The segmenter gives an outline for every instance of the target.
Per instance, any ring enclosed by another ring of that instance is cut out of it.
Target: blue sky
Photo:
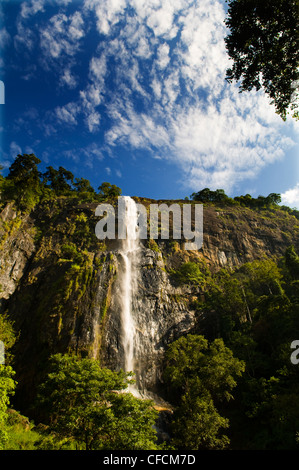
[[[277,115],[263,92],[239,93],[238,86],[225,83],[225,71],[229,64],[223,39],[227,33],[224,23],[226,3],[221,0],[34,0],[20,1],[2,0],[0,16],[0,79],[5,83],[5,104],[1,106],[0,142],[2,163],[7,169],[18,153],[33,153],[42,160],[39,170],[44,171],[47,166],[63,167],[73,172],[75,176],[89,179],[95,190],[104,180],[121,187],[123,194],[157,198],[182,198],[205,187],[212,189],[222,188],[231,196],[249,193],[255,196],[277,192],[282,194],[283,202],[291,207],[299,207],[298,123],[291,119],[284,122]]]

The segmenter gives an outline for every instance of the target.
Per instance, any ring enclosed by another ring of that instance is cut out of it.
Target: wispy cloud
[[[123,13],[128,3],[124,0],[84,0],[84,8],[92,10],[95,12],[97,24],[98,31],[102,34],[108,35],[112,27],[120,21],[120,17]]]
[[[11,39],[10,35],[5,27],[4,27],[0,29],[0,48],[2,48],[6,47],[9,43]]]
[[[10,143],[10,158],[14,159],[17,155],[22,153],[22,150],[20,146],[14,141]]]
[[[72,159],[74,162],[79,163],[90,168],[93,168],[95,162],[102,161],[104,157],[102,152],[96,143],[92,142],[85,147],[68,149],[63,151],[62,154],[68,158]]]
[[[69,17],[62,13],[59,13],[51,18],[47,27],[40,29],[40,45],[45,57],[49,60],[57,59],[61,57],[70,56],[74,56],[80,47],[80,39],[82,39],[84,35],[84,22],[82,18],[81,13],[78,11]]]
[[[80,110],[77,104],[73,102],[70,102],[64,106],[55,108],[55,111],[58,121],[62,122],[65,124],[72,125],[77,124],[77,120],[76,117]]]
[[[23,2],[21,5],[21,10],[20,14],[22,18],[26,19],[32,16],[41,11],[44,11],[45,4],[45,0],[32,0],[27,2]]]

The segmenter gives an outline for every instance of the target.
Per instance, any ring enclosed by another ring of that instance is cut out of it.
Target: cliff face
[[[103,365],[116,369],[124,366],[124,354],[122,342],[118,282],[122,272],[119,241],[99,241],[95,235],[95,227],[98,220],[95,216],[96,204],[81,204],[73,200],[62,198],[39,206],[27,216],[18,216],[11,205],[6,206],[1,214],[1,258],[0,285],[1,313],[7,312],[20,335],[15,350],[15,367],[19,384],[19,396],[20,404],[33,398],[35,388],[42,376],[47,358],[53,353],[70,351],[100,359]],[[153,244],[145,240],[140,246],[137,289],[133,304],[137,333],[137,358],[138,388],[158,393],[161,380],[161,367],[165,346],[181,335],[191,331],[196,324],[196,314],[192,307],[192,301],[201,294],[199,288],[175,284],[170,270],[176,269],[188,261],[194,261],[214,271],[224,267],[236,267],[264,256],[279,258],[290,243],[299,248],[299,222],[295,217],[279,209],[254,211],[240,206],[216,207],[208,204],[204,209],[204,245],[199,251],[186,251],[180,241],[156,240]],[[143,201],[146,205],[154,201]]]

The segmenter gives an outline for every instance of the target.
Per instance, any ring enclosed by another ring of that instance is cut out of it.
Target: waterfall
[[[122,242],[122,246],[120,252],[123,262],[122,272],[120,274],[120,298],[121,312],[122,334],[122,339],[124,354],[124,368],[126,372],[134,372],[135,348],[135,336],[136,329],[133,312],[133,299],[135,298],[137,289],[138,263],[139,240],[138,233],[138,214],[136,204],[134,200],[127,196],[121,197],[125,203],[125,210],[123,223],[126,230],[126,237]],[[138,393],[134,387],[130,387],[130,391]]]

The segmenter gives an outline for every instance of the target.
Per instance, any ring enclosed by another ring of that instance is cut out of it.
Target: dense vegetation
[[[130,375],[101,367],[98,361],[84,356],[58,353],[49,357],[45,365],[44,378],[33,406],[39,413],[40,420],[34,423],[14,409],[14,394],[19,387],[15,381],[13,347],[19,339],[10,318],[4,314],[0,314],[0,340],[5,344],[5,364],[0,365],[0,449],[189,449],[298,449],[299,429],[299,409],[297,403],[299,388],[297,361],[291,361],[292,348],[299,326],[299,255],[291,245],[280,259],[262,259],[247,263],[237,269],[224,268],[213,274],[205,264],[194,261],[184,263],[171,273],[174,282],[198,288],[199,294],[192,296],[192,309],[198,313],[195,331],[172,342],[166,352],[164,366],[165,396],[173,408],[169,430],[169,440],[163,443],[157,441],[153,426],[158,415],[153,403],[135,398],[129,393],[124,393],[131,381]],[[38,159],[33,155],[17,156],[7,176],[1,180],[1,206],[12,200],[20,212],[27,212],[40,203],[44,208],[62,197],[87,202],[95,202],[120,195],[120,189],[104,182],[96,192],[86,180],[77,179],[64,168],[56,170],[51,167],[42,175],[37,171]],[[76,214],[72,228],[58,227],[66,239],[59,257],[61,274],[55,274],[57,283],[64,294],[65,306],[58,305],[52,292],[41,292],[44,298],[53,297],[52,308],[64,317],[71,291],[80,298],[80,288],[88,281],[89,265],[88,253],[83,250],[92,242],[83,214]],[[206,204],[222,204],[245,205],[255,210],[271,207],[274,212],[280,201],[279,195],[273,194],[255,199],[248,195],[233,199],[227,197],[223,190],[211,191],[207,188],[191,195],[191,199]],[[287,208],[288,212],[298,218],[298,211]],[[48,226],[49,221],[40,220],[40,227]],[[49,272],[58,268],[49,264]]]
[[[190,197],[191,200],[203,203],[215,203],[226,206],[229,205],[235,206],[238,205],[248,207],[252,209],[264,209],[276,207],[280,204],[281,200],[280,194],[276,193],[271,193],[267,196],[259,195],[256,199],[249,194],[238,196],[232,198],[226,195],[223,189],[218,189],[214,191],[208,188],[204,188],[196,193],[192,193]],[[280,209],[281,209],[293,215],[299,219],[299,212],[297,209],[293,209],[283,205],[279,205]]]
[[[13,200],[19,210],[24,212],[29,211],[39,202],[51,200],[61,196],[74,197],[85,202],[99,202],[111,197],[115,197],[121,194],[121,188],[104,181],[98,188],[98,194],[91,185],[89,181],[83,178],[75,178],[73,174],[69,171],[60,166],[58,170],[51,166],[47,167],[45,174],[38,171],[38,165],[42,162],[33,154],[19,154],[9,168],[9,172],[6,178],[2,177],[0,181],[1,197],[2,202]]]

